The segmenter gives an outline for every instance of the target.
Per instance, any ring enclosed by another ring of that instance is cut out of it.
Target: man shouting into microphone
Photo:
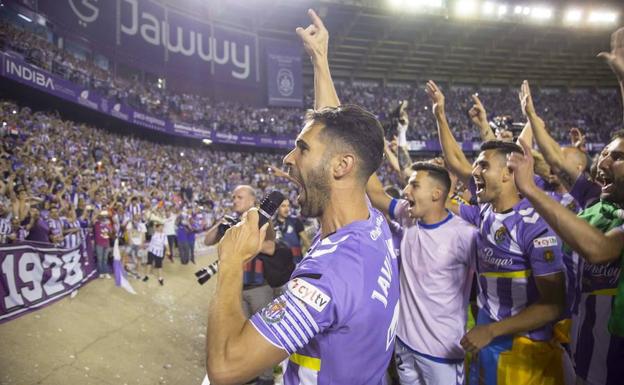
[[[357,106],[340,106],[331,80],[327,58],[328,33],[319,17],[310,9],[311,26],[296,29],[314,65],[315,81],[315,111],[308,113],[305,125],[296,141],[296,146],[284,159],[291,179],[299,185],[298,203],[304,216],[320,218],[321,228],[306,256],[294,271],[284,293],[248,320],[241,311],[242,265],[259,251],[266,227],[258,230],[258,213],[254,208],[247,212],[240,223],[228,230],[219,244],[220,271],[214,300],[209,313],[206,351],[208,376],[213,384],[240,384],[289,357],[284,379],[286,385],[302,384],[335,385],[381,384],[392,354],[399,312],[399,288],[398,265],[389,228],[382,214],[370,206],[366,196],[366,182],[381,164],[384,144],[381,124],[372,114]]]

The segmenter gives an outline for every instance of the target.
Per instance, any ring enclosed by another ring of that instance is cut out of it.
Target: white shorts
[[[451,362],[444,362],[445,360],[428,357],[412,350],[397,339],[395,346],[395,360],[401,385],[464,385],[465,381],[464,369],[464,365],[463,361],[455,363]]]

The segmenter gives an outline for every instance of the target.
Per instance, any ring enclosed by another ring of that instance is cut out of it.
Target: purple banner
[[[225,133],[209,130],[203,127],[184,123],[176,123],[140,112],[122,103],[113,102],[92,91],[24,62],[19,55],[0,52],[0,57],[2,64],[0,68],[0,75],[39,90],[86,107],[109,115],[126,122],[150,129],[170,134],[199,139],[209,139],[218,144],[227,144],[284,149],[291,150],[296,140],[292,137]],[[428,140],[426,141],[408,141],[408,149],[413,152],[442,152],[438,140]],[[463,142],[461,145],[464,152],[479,152],[480,142]],[[592,152],[601,150],[604,144],[598,143],[587,143],[587,149]]]
[[[47,305],[69,294],[96,276],[96,263],[91,250],[85,250],[82,246],[72,249],[62,249],[29,242],[0,246],[0,323],[7,321]]]
[[[271,106],[298,107],[303,107],[303,99],[301,51],[300,45],[290,45],[284,42],[270,41],[264,41],[265,47],[267,74],[267,81],[268,103]]]
[[[157,74],[197,81],[224,83],[259,88],[259,75],[257,71],[257,36],[243,30],[230,28],[196,19],[192,15],[182,13],[153,0],[84,1],[76,0],[39,0],[38,10],[48,17],[62,33],[68,36],[80,36],[85,38],[100,52],[111,55],[111,59],[129,64]]]

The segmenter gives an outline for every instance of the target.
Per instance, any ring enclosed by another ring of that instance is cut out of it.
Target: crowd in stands
[[[0,49],[14,51],[21,54],[31,63],[74,82],[93,89],[115,101],[123,102],[141,111],[177,122],[200,125],[212,130],[230,133],[250,132],[254,134],[297,135],[303,120],[303,110],[294,108],[264,108],[233,102],[217,101],[205,96],[175,93],[156,84],[116,76],[108,69],[102,68],[93,61],[79,58],[56,46],[41,35],[4,23],[0,27]],[[578,127],[587,133],[587,142],[607,142],[610,134],[619,124],[617,107],[618,99],[617,89],[595,90],[546,90],[533,93],[538,106],[547,106],[539,111],[547,123],[554,138],[559,141],[566,141],[570,127]],[[412,119],[408,133],[408,140],[426,140],[435,139],[435,122],[431,120],[423,84],[411,86],[388,86],[357,84],[343,82],[336,85],[342,103],[357,104],[377,113],[382,122],[389,120],[392,111],[400,100],[407,100],[411,106]],[[513,87],[489,88],[461,87],[455,86],[445,91],[449,102],[447,107],[449,122],[456,137],[466,142],[479,139],[478,130],[474,129],[467,114],[472,104],[470,95],[478,93],[487,110],[489,119],[493,121],[496,116],[509,116],[519,124],[522,120],[522,114],[518,106],[517,90]],[[305,106],[312,106],[312,94],[310,90],[305,96]]]

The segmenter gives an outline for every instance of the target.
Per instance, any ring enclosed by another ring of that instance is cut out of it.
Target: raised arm
[[[318,15],[310,8],[308,14],[312,22],[307,28],[299,27],[296,30],[297,35],[301,38],[306,52],[310,56],[314,71],[314,86],[315,100],[314,109],[318,110],[324,107],[337,107],[340,103],[331,77],[328,60],[328,50],[329,34],[322,21]]]
[[[243,218],[240,224],[229,229],[219,244],[218,253],[220,264],[216,290],[209,310],[206,343],[206,367],[209,379],[214,384],[240,384],[256,376],[264,369],[272,367],[288,356],[286,351],[275,346],[264,338],[243,314],[241,302],[242,292],[243,263],[254,257],[260,250],[268,224],[258,231],[258,216],[257,209],[251,209]]]
[[[471,95],[474,105],[468,112],[471,119],[473,123],[479,130],[481,139],[483,142],[493,140],[497,139],[496,138],[491,128],[487,119],[487,114],[485,109],[477,94],[473,94],[475,95]]]
[[[390,196],[385,193],[383,186],[375,172],[369,179],[366,186],[366,191],[369,198],[373,206],[388,216],[389,210],[390,204],[392,200]]]
[[[460,146],[453,136],[445,114],[445,99],[443,94],[438,87],[433,81],[428,81],[426,87],[426,91],[433,105],[432,109],[436,119],[440,144],[441,145],[445,162],[451,172],[458,176],[463,182],[467,183],[471,176],[472,168],[470,163],[465,156]]]
[[[515,181],[519,190],[532,204],[535,209],[561,238],[564,242],[570,246],[588,261],[595,264],[607,263],[618,259],[624,248],[624,230],[618,228],[604,234],[597,229],[578,217],[574,213],[551,198],[534,184],[533,167],[534,161],[527,142],[521,141],[525,154],[521,155],[515,153],[509,156],[508,165],[514,172]]]
[[[484,325],[478,325],[473,328],[461,339],[460,343],[467,352],[475,353],[487,345],[495,338],[506,335],[512,335],[527,332],[555,321],[559,318],[564,309],[565,295],[565,277],[563,272],[553,274],[534,277],[536,287],[540,298],[534,303],[512,316],[499,321]]]
[[[522,84],[519,96],[523,113],[527,118],[531,126],[534,138],[538,146],[546,161],[550,166],[559,170],[559,178],[562,183],[567,189],[571,188],[581,172],[574,166],[565,161],[565,158],[560,146],[550,135],[547,130],[544,122],[537,114],[532,99],[529,83],[525,80]]]
[[[392,148],[392,144],[386,140],[384,140],[384,154],[386,159],[394,171],[395,170],[400,176],[402,173],[397,156],[393,151]],[[398,150],[398,145],[397,148]]]
[[[605,60],[617,77],[620,87],[623,106],[624,108],[624,28],[620,28],[611,35],[611,52],[601,52],[597,56]],[[623,120],[624,118],[624,112],[623,114]]]

